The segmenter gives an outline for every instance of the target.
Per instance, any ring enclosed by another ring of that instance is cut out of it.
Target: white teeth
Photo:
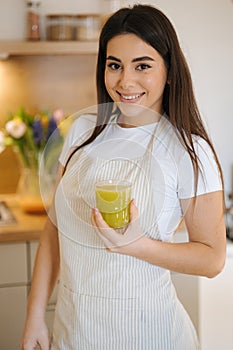
[[[133,95],[129,95],[127,96],[122,94],[121,96],[123,96],[121,97],[127,100],[131,100],[139,98],[141,95],[142,94]]]

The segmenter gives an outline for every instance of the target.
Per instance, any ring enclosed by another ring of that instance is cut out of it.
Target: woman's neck
[[[122,113],[118,116],[117,123],[120,127],[125,128],[132,128],[146,125],[155,123],[159,121],[162,115],[152,111],[148,112],[146,111],[145,113],[135,116],[126,116],[123,114]]]

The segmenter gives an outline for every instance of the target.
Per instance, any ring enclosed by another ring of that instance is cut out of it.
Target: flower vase
[[[38,169],[34,167],[30,168],[31,167],[21,167],[21,174],[18,185],[18,197],[19,205],[23,212],[30,214],[45,214],[46,210],[41,197],[39,181],[39,176]]]

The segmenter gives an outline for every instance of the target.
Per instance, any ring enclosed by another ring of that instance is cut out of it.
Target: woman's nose
[[[125,90],[135,85],[135,76],[132,70],[127,69],[123,69],[125,70],[122,70],[120,78],[120,87]]]

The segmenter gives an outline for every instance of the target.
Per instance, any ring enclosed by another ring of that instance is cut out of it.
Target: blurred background
[[[233,121],[232,80],[233,76],[233,48],[232,44],[233,28],[233,2],[229,0],[179,0],[175,1],[167,0],[152,0],[147,2],[137,1],[143,3],[150,3],[156,6],[166,13],[177,30],[183,50],[187,59],[192,73],[197,100],[208,129],[218,152],[223,169],[225,181],[227,198],[232,189],[232,169],[233,159],[232,155],[233,143],[232,139]],[[90,49],[92,54],[79,55],[76,46],[77,37],[74,36],[69,50],[70,54],[66,55],[60,49],[59,54],[53,54],[53,49],[36,48],[37,54],[30,54],[22,52],[10,55],[7,60],[0,60],[0,126],[11,112],[16,113],[19,107],[23,106],[30,111],[48,109],[62,108],[66,114],[73,113],[91,105],[95,104],[95,70],[97,46],[94,42]],[[77,15],[104,14],[125,5],[132,5],[134,1],[114,0],[41,0],[38,8],[40,16],[40,37],[42,41],[46,40],[46,30],[49,19],[45,16],[52,15]],[[0,57],[7,53],[2,41],[24,41],[28,35],[27,23],[28,9],[26,1],[21,0],[0,1]],[[1,174],[3,174],[3,170],[7,155],[2,153],[0,157]],[[0,174],[0,191],[6,191],[9,186],[3,186],[3,180]],[[68,26],[71,20],[60,16],[53,22],[65,20]],[[12,45],[9,50],[14,50],[17,45]],[[86,37],[89,45],[92,37]],[[81,41],[86,41],[84,36]],[[8,181],[12,181],[9,176]]]
[[[34,1],[16,0],[1,1],[0,2],[0,130],[4,128],[9,117],[13,119],[19,130],[18,117],[22,116],[28,123],[29,131],[37,125],[37,137],[44,131],[49,132],[64,119],[83,109],[96,104],[95,75],[99,30],[105,18],[112,12],[123,6],[133,5],[134,1],[120,0],[48,0]],[[151,0],[146,2],[138,0],[135,2],[153,4],[164,12],[175,26],[192,74],[197,101],[207,128],[217,151],[224,175],[229,225],[233,227],[232,193],[233,187],[233,0]],[[4,350],[18,350],[25,315],[27,298],[38,240],[45,221],[45,214],[34,197],[29,213],[23,206],[20,210],[14,196],[19,190],[19,183],[22,176],[22,162],[12,147],[8,146],[3,150],[0,137],[0,316],[0,348]],[[229,239],[227,247],[227,256],[226,265],[222,274],[211,280],[177,274],[172,276],[180,299],[188,311],[199,333],[203,350],[233,350],[233,244]],[[56,290],[49,303],[46,315],[49,327],[51,327],[56,300]],[[177,235],[177,241],[186,237],[185,227]],[[37,164],[40,151],[34,150],[33,164]],[[65,135],[64,128],[59,128],[59,138]],[[31,186],[27,182],[22,191],[28,192]],[[39,147],[43,147],[44,138]],[[31,187],[36,188],[35,182]],[[11,209],[8,213],[7,206]]]

